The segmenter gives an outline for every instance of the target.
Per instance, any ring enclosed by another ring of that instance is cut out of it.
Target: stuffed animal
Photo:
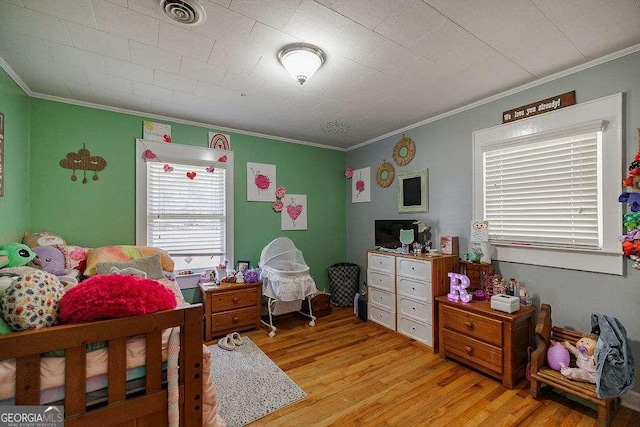
[[[571,368],[562,362],[560,371],[565,377],[579,381],[592,383],[596,383],[596,377],[595,373],[596,369],[594,356],[597,340],[591,337],[583,337],[578,340],[575,346],[566,341],[562,342],[562,346],[564,347],[572,354],[576,357],[576,368]]]
[[[32,249],[37,255],[41,262],[42,268],[45,271],[56,276],[66,286],[78,284],[77,276],[79,271],[72,269],[65,269],[65,258],[63,253],[59,249],[54,246],[39,246]]]
[[[8,245],[0,248],[0,268],[9,267],[19,267],[27,264],[37,256],[27,245],[19,243],[12,243]]]

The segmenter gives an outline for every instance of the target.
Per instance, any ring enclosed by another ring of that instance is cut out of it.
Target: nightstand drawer
[[[443,331],[444,351],[448,354],[455,356],[459,359],[466,359],[472,364],[479,365],[491,370],[501,375],[503,370],[502,349],[452,331],[446,329]]]
[[[215,313],[245,307],[258,306],[259,302],[257,299],[256,291],[252,289],[240,289],[240,290],[216,293],[211,294],[212,303],[211,312]]]
[[[476,338],[494,345],[499,346],[503,346],[502,327],[502,321],[489,318],[448,306],[445,305],[441,307],[443,318],[442,328],[453,330],[471,337]]]
[[[218,331],[238,330],[244,327],[251,326],[255,326],[256,322],[256,318],[258,315],[258,307],[250,307],[211,315],[212,321],[212,335],[216,335]]]

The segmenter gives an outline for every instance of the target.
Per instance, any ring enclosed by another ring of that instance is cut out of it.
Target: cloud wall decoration
[[[97,181],[99,178],[97,172],[106,168],[107,164],[106,160],[99,156],[91,156],[91,153],[85,148],[85,144],[83,144],[83,148],[75,152],[67,153],[66,157],[60,161],[60,167],[73,170],[72,171],[71,181],[77,181],[76,170],[80,170],[84,173],[82,183],[85,184],[88,182],[86,175],[86,171],[93,171],[94,173],[92,180]]]

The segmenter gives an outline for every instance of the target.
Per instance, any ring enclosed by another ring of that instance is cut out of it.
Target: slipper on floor
[[[238,332],[234,332],[232,333],[227,335],[235,346],[239,346],[243,344],[242,338]]]
[[[218,346],[226,350],[230,351],[234,350],[236,346],[235,345],[233,339],[229,336],[231,335],[227,335],[219,340],[218,342]]]

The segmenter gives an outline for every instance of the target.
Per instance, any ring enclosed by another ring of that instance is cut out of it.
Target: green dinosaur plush
[[[27,245],[20,243],[12,243],[2,247],[0,247],[0,268],[11,267],[18,267],[26,265],[34,259],[37,255]]]

